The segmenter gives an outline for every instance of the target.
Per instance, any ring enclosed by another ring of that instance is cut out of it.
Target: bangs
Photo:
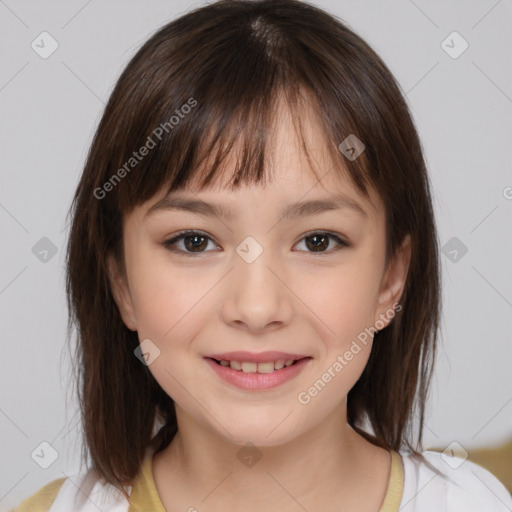
[[[212,99],[212,103],[203,106],[203,111],[196,114],[202,119],[211,119],[211,122],[201,125],[193,120],[184,120],[179,130],[169,136],[155,152],[155,161],[143,171],[146,190],[141,181],[129,189],[127,200],[129,208],[142,202],[163,189],[167,193],[192,186],[199,190],[216,186],[233,191],[243,185],[266,185],[277,170],[274,164],[276,154],[281,150],[277,133],[278,122],[288,115],[295,134],[308,161],[309,166],[319,182],[328,174],[349,176],[363,194],[367,195],[365,169],[363,165],[354,165],[347,169],[347,164],[324,120],[318,116],[319,108],[317,100],[309,93],[293,89],[277,89],[261,92],[261,102],[252,94],[241,96],[236,103],[232,102],[222,105],[222,97]],[[310,153],[308,140],[304,132],[305,123],[310,123],[317,129],[315,134],[321,138],[322,148],[327,148],[327,159],[322,154],[321,163]],[[163,169],[162,173],[155,173],[154,169]],[[231,165],[225,165],[228,158]]]

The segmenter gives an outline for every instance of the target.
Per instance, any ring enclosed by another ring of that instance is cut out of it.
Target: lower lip
[[[206,362],[210,365],[220,378],[233,385],[241,389],[258,391],[262,390],[271,389],[279,386],[288,381],[300,373],[310,360],[312,358],[304,358],[300,360],[292,366],[282,368],[271,373],[246,373],[242,371],[233,370],[229,367],[222,366],[210,358],[205,358]]]

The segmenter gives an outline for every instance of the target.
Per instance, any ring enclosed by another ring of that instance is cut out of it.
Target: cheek
[[[192,318],[202,309],[202,299],[214,285],[214,278],[207,268],[202,268],[191,261],[189,266],[185,258],[179,266],[174,262],[169,252],[147,236],[142,235],[126,241],[126,260],[129,271],[129,279],[139,336],[141,340],[147,338],[158,340],[162,342],[169,338],[176,338],[176,331],[182,329],[184,325],[190,324]]]
[[[317,274],[299,278],[300,290],[296,292],[316,319],[319,331],[323,333],[323,339],[340,349],[351,342],[364,329],[373,326],[379,278],[374,269],[378,267],[377,263],[354,258],[351,262],[331,269],[321,269]]]
[[[193,343],[211,312],[213,294],[207,294],[212,290],[217,279],[208,271],[200,271],[196,268],[180,268],[172,267],[165,255],[161,256],[154,253],[149,257],[141,253],[133,267],[132,281],[133,299],[136,314],[139,340],[149,339],[158,348],[158,355],[149,366],[150,372],[165,392],[186,410],[201,420],[201,407],[193,397],[202,395],[196,373],[189,371],[198,364],[197,355],[187,349]]]
[[[172,338],[176,339],[176,334],[184,329],[189,325],[194,324],[194,320],[202,307],[201,300],[213,286],[212,279],[192,271],[172,270],[169,264],[165,265],[153,260],[150,264],[141,266],[143,270],[139,272],[137,277],[133,279],[134,300],[139,336],[153,338],[163,341]]]

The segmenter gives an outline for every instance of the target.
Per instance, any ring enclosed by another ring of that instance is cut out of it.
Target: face
[[[124,217],[123,227],[126,274],[122,273],[113,258],[109,259],[113,292],[127,328],[137,331],[144,352],[148,353],[149,371],[176,404],[179,423],[181,414],[234,443],[267,446],[282,444],[313,429],[337,412],[345,415],[347,394],[362,374],[372,348],[373,328],[381,330],[391,321],[405,281],[410,255],[409,240],[385,268],[385,212],[381,198],[372,190],[370,202],[360,195],[348,178],[331,168],[314,126],[306,127],[311,153],[323,171],[319,182],[301,151],[288,118],[283,115],[277,129],[277,148],[273,180],[265,186],[248,185],[234,192],[220,186],[200,191],[192,187],[169,195],[159,194]],[[197,212],[177,207],[175,199],[200,200],[203,210]],[[292,204],[314,201],[334,202],[330,210],[312,205],[292,208]],[[224,211],[213,213],[204,208],[205,203],[222,207]]]

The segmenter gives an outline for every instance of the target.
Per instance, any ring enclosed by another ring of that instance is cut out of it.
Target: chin
[[[292,418],[293,414],[290,415],[289,411],[285,413],[267,415],[255,414],[249,414],[245,411],[238,413],[236,419],[228,417],[219,422],[223,425],[227,425],[226,430],[219,428],[218,424],[212,425],[216,430],[218,434],[225,438],[229,442],[236,445],[244,446],[250,443],[255,446],[264,447],[279,446],[291,441],[301,434],[301,430],[296,423],[296,418]]]

